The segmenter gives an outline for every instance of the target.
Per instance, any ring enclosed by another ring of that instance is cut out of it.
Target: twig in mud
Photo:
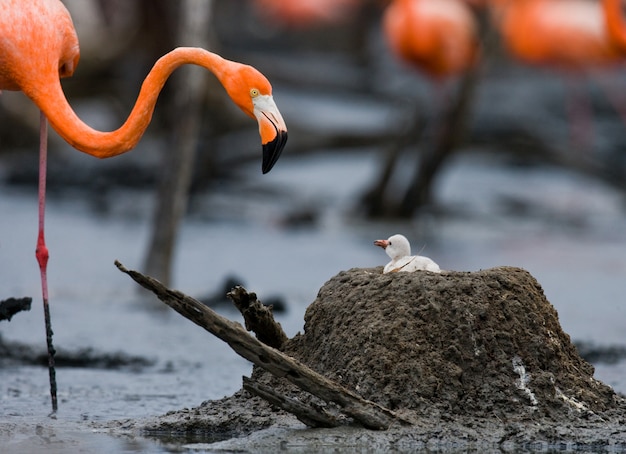
[[[310,427],[321,428],[328,428],[337,427],[343,424],[342,422],[321,408],[317,408],[281,394],[274,389],[270,387],[257,382],[247,377],[243,377],[243,388],[252,394],[260,397],[275,406],[295,415],[299,420]]]
[[[259,340],[269,346],[281,350],[284,344],[288,339],[280,324],[274,320],[272,309],[262,304],[257,298],[256,294],[253,292],[248,293],[242,286],[235,286],[227,295],[233,302],[244,318],[246,329],[255,333]]]
[[[302,363],[253,337],[238,323],[226,319],[196,300],[178,291],[167,288],[157,280],[136,271],[126,269],[119,261],[115,261],[116,266],[143,287],[153,292],[159,299],[182,315],[227,343],[236,353],[277,377],[283,377],[303,390],[325,401],[337,404],[342,412],[352,418],[366,428],[378,430],[384,430],[390,427],[394,422],[411,423],[383,406],[364,399],[351,391],[333,382]]]

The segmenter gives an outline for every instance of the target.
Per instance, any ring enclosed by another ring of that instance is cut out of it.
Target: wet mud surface
[[[612,388],[593,378],[594,368],[582,358],[568,336],[561,328],[555,308],[545,298],[542,287],[530,274],[521,268],[500,267],[476,272],[412,273],[381,274],[381,268],[357,268],[337,274],[324,285],[306,312],[304,332],[291,338],[284,350],[319,372],[372,401],[388,407],[414,422],[414,426],[395,426],[386,431],[368,431],[349,424],[337,429],[307,429],[297,419],[242,391],[221,400],[204,402],[201,406],[169,413],[153,420],[115,422],[109,428],[139,430],[148,436],[194,436],[210,443],[211,449],[242,450],[270,449],[288,446],[315,449],[322,441],[325,447],[339,446],[376,447],[401,450],[428,447],[487,447],[508,450],[551,448],[563,450],[626,451],[626,402]],[[255,367],[254,378],[303,401],[316,401],[290,384]],[[330,404],[315,402],[333,411]]]

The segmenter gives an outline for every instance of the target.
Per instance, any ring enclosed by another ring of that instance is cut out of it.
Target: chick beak
[[[376,240],[375,242],[374,240],[374,245],[378,246],[384,249],[389,245],[389,241],[387,240]]]

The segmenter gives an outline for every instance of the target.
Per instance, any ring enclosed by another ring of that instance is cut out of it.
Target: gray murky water
[[[251,188],[272,189],[267,196],[261,191],[212,193],[196,203],[200,213],[186,219],[176,259],[174,287],[195,296],[214,292],[231,273],[241,277],[246,287],[263,298],[279,294],[286,299],[290,311],[277,317],[290,336],[302,329],[304,311],[325,281],[342,269],[383,265],[387,258],[371,241],[400,231],[414,240],[413,249],[431,257],[445,269],[474,270],[502,265],[526,267],[543,286],[548,299],[557,308],[563,328],[575,339],[603,345],[626,345],[625,305],[626,243],[624,196],[592,180],[560,170],[505,167],[491,157],[461,156],[442,175],[437,198],[454,216],[425,218],[418,223],[369,223],[349,217],[349,210],[378,165],[377,155],[368,152],[343,155],[325,154],[298,158],[284,157],[270,175],[253,179]],[[0,369],[0,452],[146,452],[169,452],[170,447],[144,438],[111,436],[93,429],[95,422],[153,416],[227,395],[240,388],[241,376],[251,372],[251,365],[231,351],[226,345],[155,301],[145,302],[137,293],[136,285],[112,265],[116,258],[130,268],[140,269],[148,232],[150,195],[118,192],[112,202],[115,209],[105,216],[95,214],[88,201],[78,196],[50,199],[47,214],[47,240],[51,253],[49,268],[50,298],[55,347],[69,349],[91,347],[100,352],[123,352],[156,360],[154,365],[138,371],[58,368],[59,408],[57,419],[47,418],[50,408],[47,370],[37,367],[16,366]],[[34,256],[37,204],[35,194],[2,187],[0,195],[0,297],[33,296],[33,308],[0,325],[2,338],[43,347],[45,343],[38,271]],[[304,206],[321,209],[319,223],[312,228],[286,229],[278,221],[288,210]],[[595,377],[626,393],[626,361],[614,365],[598,364]],[[238,313],[226,307],[219,312],[239,321]],[[522,214],[510,207],[525,207]]]

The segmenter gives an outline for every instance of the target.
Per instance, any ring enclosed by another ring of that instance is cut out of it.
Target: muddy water
[[[280,294],[287,302],[290,311],[277,317],[291,336],[302,328],[304,310],[323,283],[342,269],[383,265],[387,258],[371,241],[400,231],[414,240],[414,250],[434,258],[444,269],[477,270],[505,264],[527,268],[542,285],[549,301],[557,308],[563,329],[576,341],[588,341],[600,345],[626,345],[624,290],[626,238],[623,197],[602,185],[573,174],[547,169],[511,168],[480,157],[458,158],[441,179],[438,195],[447,215],[426,218],[418,223],[368,223],[350,218],[349,209],[379,163],[372,153],[296,158],[285,157],[268,177],[253,179],[248,188],[223,191],[198,200],[182,231],[175,272],[175,287],[197,297],[217,290],[228,275],[236,275],[262,298]],[[107,215],[97,214],[86,197],[79,194],[51,197],[47,215],[47,240],[52,254],[49,265],[50,295],[55,347],[70,350],[89,346],[99,352],[121,352],[153,360],[154,365],[137,369],[96,369],[60,368],[57,372],[60,399],[57,419],[48,418],[50,407],[46,369],[32,366],[7,366],[0,369],[0,445],[9,452],[67,452],[68,447],[85,452],[167,452],[169,448],[157,442],[131,436],[111,436],[98,429],[99,422],[156,415],[227,395],[240,388],[241,376],[250,373],[251,366],[222,343],[154,301],[136,292],[135,284],[112,265],[116,258],[130,268],[140,268],[144,246],[147,242],[150,196],[145,194],[114,193],[109,196],[112,209]],[[33,309],[0,326],[3,339],[43,347],[45,343],[37,268],[34,258],[37,204],[34,194],[2,187],[0,198],[0,297],[34,296]],[[595,377],[626,393],[626,363],[598,364]],[[292,230],[280,222],[286,214],[304,207],[320,213],[316,225]],[[233,319],[239,319],[237,313],[225,307],[219,311]]]

